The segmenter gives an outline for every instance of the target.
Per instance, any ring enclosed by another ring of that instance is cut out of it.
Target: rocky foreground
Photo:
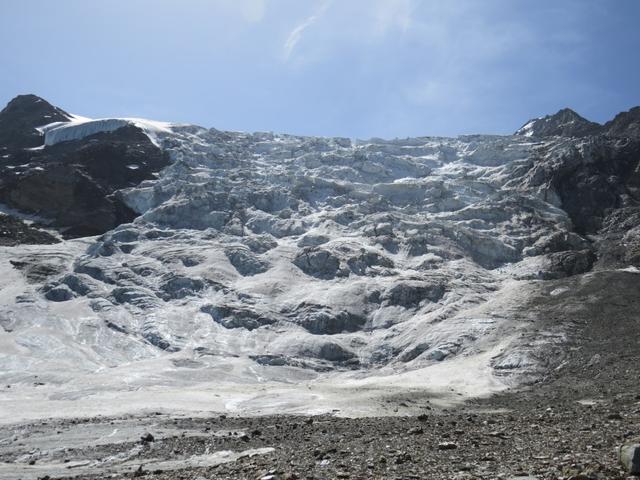
[[[21,425],[11,432],[11,441],[5,439],[0,449],[0,470],[0,478],[67,478],[72,479],[137,478],[174,480],[229,479],[327,479],[340,478],[441,479],[504,478],[557,479],[626,479],[629,475],[618,463],[615,448],[640,431],[640,395],[621,395],[577,403],[542,398],[525,401],[508,396],[499,399],[497,403],[475,402],[455,411],[433,411],[426,406],[422,415],[351,419],[328,416],[307,417],[279,416],[252,418],[223,417],[173,417],[159,413],[148,417],[95,418]],[[117,434],[119,429],[131,435],[120,443],[109,443],[101,436],[98,446],[63,447],[65,436],[75,437],[81,429],[89,436],[92,429]],[[9,475],[7,466],[14,462],[15,470]],[[50,450],[33,449],[37,445],[46,445]],[[412,403],[418,400],[408,398],[398,404]]]

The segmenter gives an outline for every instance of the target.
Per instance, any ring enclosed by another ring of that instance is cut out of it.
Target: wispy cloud
[[[284,44],[284,56],[285,60],[289,59],[293,53],[296,47],[302,38],[304,32],[316,22],[326,11],[330,3],[329,1],[324,1],[315,13],[307,18],[291,30]]]

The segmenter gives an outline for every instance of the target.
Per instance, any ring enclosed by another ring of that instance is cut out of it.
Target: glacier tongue
[[[260,133],[248,134],[127,119],[74,121],[44,127],[47,146],[131,125],[141,127],[173,160],[157,178],[115,193],[140,217],[95,239],[68,241],[53,246],[2,248],[2,256],[21,266],[22,271],[3,264],[0,339],[1,382],[20,385],[3,394],[8,406],[26,394],[34,396],[33,414],[53,400],[62,413],[77,408],[89,413],[100,410],[115,393],[134,408],[153,408],[164,401],[180,408],[208,408],[255,413],[340,410],[352,414],[384,413],[374,401],[407,389],[427,389],[448,402],[498,391],[510,383],[510,370],[533,375],[539,369],[537,351],[522,347],[521,332],[530,319],[516,308],[536,284],[542,270],[565,274],[549,255],[559,249],[572,251],[571,265],[591,267],[580,251],[585,240],[573,232],[569,216],[548,200],[552,193],[523,183],[521,176],[535,165],[535,154],[544,142],[521,137],[477,136],[358,141]],[[53,265],[51,273],[31,281],[25,271],[37,264]],[[36,378],[50,387],[37,391],[25,382]],[[562,332],[546,332],[561,342]]]

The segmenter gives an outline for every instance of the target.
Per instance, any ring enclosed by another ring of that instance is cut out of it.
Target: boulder
[[[257,254],[261,254],[273,249],[279,244],[269,235],[255,235],[251,236],[243,237],[241,241],[246,246],[253,252]]]
[[[68,274],[62,278],[61,282],[70,288],[74,292],[79,295],[84,296],[88,294],[91,290],[85,279],[83,279],[81,275],[72,274]]]
[[[618,452],[618,458],[621,464],[630,475],[640,475],[640,443],[628,443],[619,447]]]

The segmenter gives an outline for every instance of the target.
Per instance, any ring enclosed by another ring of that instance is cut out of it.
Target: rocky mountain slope
[[[132,119],[91,120],[71,115],[34,96],[20,96],[0,112],[0,200],[6,205],[1,238],[0,317],[0,399],[7,408],[20,405],[23,418],[38,417],[55,405],[58,415],[119,413],[148,408],[223,410],[242,413],[319,412],[338,410],[347,415],[393,414],[386,401],[402,392],[419,392],[444,405],[541,380],[573,363],[593,322],[592,308],[599,308],[598,321],[624,322],[624,332],[638,334],[638,321],[616,316],[628,306],[608,302],[623,284],[627,292],[620,302],[637,297],[640,260],[640,108],[635,108],[600,126],[568,110],[529,122],[512,136],[473,135],[454,138],[425,137],[389,140],[303,137],[269,133],[240,133]],[[607,338],[590,342],[588,356],[611,357]]]

